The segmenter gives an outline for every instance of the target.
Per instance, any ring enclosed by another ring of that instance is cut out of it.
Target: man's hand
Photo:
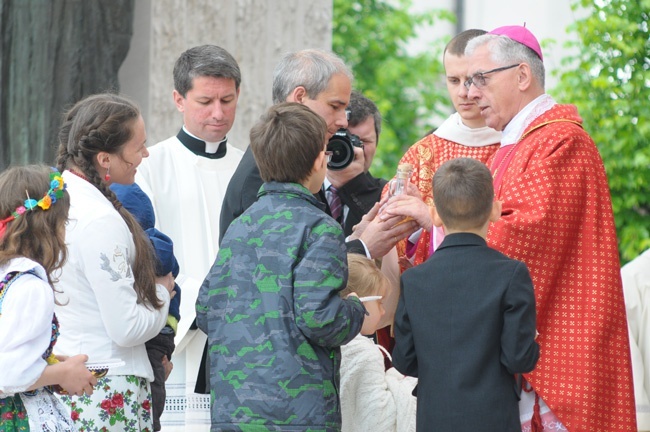
[[[387,220],[396,216],[410,217],[416,221],[418,225],[430,233],[433,227],[433,222],[431,212],[431,208],[427,205],[418,197],[407,195],[401,195],[390,198],[379,216],[382,220]]]
[[[363,148],[358,147],[354,147],[354,159],[347,167],[342,170],[327,170],[327,178],[334,187],[341,188],[351,180],[364,172],[364,166],[365,160]]]
[[[359,224],[354,227],[351,239],[360,239],[364,243],[370,254],[371,258],[375,259],[383,257],[399,241],[406,238],[419,229],[418,225],[413,219],[403,223],[404,216],[390,216],[384,219],[377,217],[380,208],[386,202],[383,199],[381,203],[376,203],[370,211],[364,216]]]

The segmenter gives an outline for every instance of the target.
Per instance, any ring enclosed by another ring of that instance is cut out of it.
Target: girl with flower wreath
[[[62,400],[71,407],[73,420],[80,431],[153,431],[150,382],[154,377],[144,343],[157,335],[166,323],[174,281],[171,274],[155,277],[155,258],[150,241],[136,220],[121,204],[109,187],[112,183],[133,184],[137,167],[148,154],[144,122],[136,105],[122,96],[106,93],[89,96],[76,103],[65,115],[59,133],[57,164],[67,184],[71,199],[70,219],[66,229],[68,256],[57,285],[64,293],[65,306],[55,308],[63,329],[56,352],[66,355],[79,350],[87,352],[92,362],[122,361],[124,365],[110,368],[106,376],[100,378],[92,395],[62,396]]]
[[[65,226],[71,201],[60,173],[42,165],[9,168],[0,175],[0,372],[0,430],[9,432],[18,431],[76,431],[69,417],[69,410],[53,395],[55,385],[71,394],[92,394],[97,380],[86,367],[87,355],[83,354],[57,359],[51,353],[57,339],[59,326],[54,311],[55,302],[52,273],[62,266],[66,257]]]

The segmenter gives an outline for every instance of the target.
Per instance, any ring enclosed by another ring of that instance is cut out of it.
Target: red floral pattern
[[[77,397],[73,396],[61,396],[61,399],[71,408],[71,417],[80,432],[97,432],[117,430],[128,432],[148,432],[153,431],[153,423],[151,415],[151,396],[149,383],[146,379],[133,376],[107,376],[99,379],[94,391],[93,395]]]

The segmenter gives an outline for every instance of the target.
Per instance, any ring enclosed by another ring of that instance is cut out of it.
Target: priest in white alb
[[[176,347],[172,358],[173,369],[166,383],[166,405],[160,421],[165,432],[182,431],[208,431],[210,426],[210,400],[208,394],[194,393],[202,352],[206,338],[205,334],[192,326],[195,315],[194,307],[199,288],[212,265],[218,251],[219,219],[223,198],[230,179],[244,153],[230,144],[226,136],[234,123],[241,79],[240,69],[234,58],[225,49],[212,45],[204,45],[189,49],[181,54],[173,68],[174,86],[173,97],[176,107],[183,116],[183,125],[177,135],[148,148],[150,156],[139,166],[136,181],[151,199],[155,210],[156,228],[171,238],[174,244],[174,253],[180,265],[180,275],[175,279],[182,289],[181,316],[175,339]]]

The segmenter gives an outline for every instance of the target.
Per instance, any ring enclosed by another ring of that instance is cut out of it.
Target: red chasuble
[[[582,121],[575,107],[570,105],[556,105],[529,125],[510,157],[504,157],[502,162],[493,156],[488,163],[495,177],[495,194],[503,203],[502,217],[490,226],[487,243],[510,257],[526,262],[533,280],[536,294],[538,339],[541,349],[540,359],[534,371],[525,377],[569,431],[609,432],[636,431],[635,407],[626,315],[621,282],[617,240],[609,190],[603,162],[593,141],[580,125]]]

